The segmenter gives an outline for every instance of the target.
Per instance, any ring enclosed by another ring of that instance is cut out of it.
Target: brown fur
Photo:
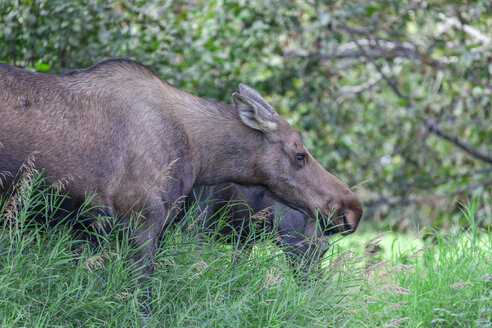
[[[14,177],[27,157],[33,156],[36,168],[43,168],[52,181],[70,176],[70,180],[64,186],[76,209],[86,195],[96,193],[92,203],[106,208],[125,221],[134,212],[142,212],[141,228],[135,233],[137,242],[145,245],[135,259],[145,272],[148,268],[143,261],[152,251],[157,236],[172,220],[177,209],[175,205],[197,185],[213,185],[229,181],[247,185],[262,185],[284,203],[314,218],[318,209],[325,216],[333,214],[340,231],[351,232],[355,230],[362,214],[361,204],[351,191],[340,181],[321,167],[302,144],[301,138],[284,119],[277,115],[258,93],[245,85],[240,85],[240,93],[232,94],[236,108],[196,97],[172,86],[160,78],[147,67],[133,61],[118,59],[107,59],[87,68],[64,75],[53,75],[36,73],[0,64],[0,152],[0,172],[10,172]],[[4,192],[14,180],[7,174],[7,179],[0,187],[0,192]],[[304,154],[305,160],[296,160],[296,154]]]

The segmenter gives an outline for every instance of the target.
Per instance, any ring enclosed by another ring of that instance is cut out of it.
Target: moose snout
[[[362,206],[358,198],[353,195],[347,204],[344,212],[343,221],[344,222],[342,234],[345,235],[352,233],[356,230],[362,217],[363,211]]]
[[[343,235],[347,235],[353,233],[357,228],[361,219],[363,212],[362,205],[357,197],[350,191],[349,191],[341,197],[334,203],[329,206],[331,215],[329,225],[332,230],[340,233]]]

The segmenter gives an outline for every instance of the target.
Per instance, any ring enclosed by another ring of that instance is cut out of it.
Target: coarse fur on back
[[[197,107],[183,106],[175,109],[186,111],[186,109],[198,110],[203,109],[205,115],[209,114],[219,117],[225,115],[233,119],[238,117],[238,113],[232,107],[210,99],[196,97],[180,89],[175,87],[160,77],[149,67],[133,60],[118,58],[107,58],[101,60],[90,67],[85,69],[74,70],[66,74],[67,76],[94,72],[106,79],[108,74],[113,74],[115,78],[141,80],[147,83],[155,82],[157,87],[171,88],[173,93],[176,93],[176,97],[182,98],[183,102],[187,101],[197,102],[202,105]],[[117,76],[115,73],[122,74]]]

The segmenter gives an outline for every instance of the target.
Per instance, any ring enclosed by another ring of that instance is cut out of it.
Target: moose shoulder
[[[69,195],[74,207],[82,203],[86,195],[95,194],[92,203],[105,208],[126,223],[132,212],[140,212],[140,224],[134,235],[135,244],[143,245],[134,259],[143,273],[151,270],[147,263],[160,231],[171,222],[178,207],[176,203],[196,185],[215,185],[227,181],[248,185],[263,185],[283,203],[312,217],[333,215],[332,223],[341,232],[349,233],[356,229],[362,214],[361,204],[349,188],[323,168],[309,153],[303,145],[300,137],[255,90],[243,84],[239,84],[239,93],[233,93],[234,107],[197,97],[170,85],[145,66],[133,61],[121,59],[107,59],[87,68],[62,75],[36,73],[0,64],[0,172],[9,172],[0,187],[0,193],[7,189],[23,163],[30,157],[37,169],[42,169],[51,182],[68,177],[72,178],[64,186],[64,191]]]

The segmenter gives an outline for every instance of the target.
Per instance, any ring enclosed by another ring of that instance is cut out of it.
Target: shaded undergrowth
[[[299,282],[289,266],[280,247],[276,246],[274,234],[257,230],[256,241],[246,262],[243,250],[244,244],[238,241],[226,244],[213,238],[197,245],[195,225],[197,214],[192,211],[178,224],[165,231],[154,260],[153,295],[153,317],[144,322],[139,313],[139,296],[142,291],[136,286],[129,262],[133,252],[127,230],[114,229],[97,237],[102,241],[96,248],[73,229],[73,215],[61,215],[56,224],[47,222],[55,218],[62,198],[55,187],[39,188],[43,180],[34,171],[0,199],[0,326],[5,327],[137,327],[143,325],[177,327],[492,327],[492,232],[478,229],[474,201],[463,207],[463,216],[468,224],[450,231],[423,231],[410,237],[418,243],[403,250],[395,242],[399,237],[393,234],[361,233],[351,244],[334,236],[330,247],[319,268]],[[390,250],[390,256],[380,249]],[[431,233],[433,238],[423,238]],[[85,213],[83,208],[78,215]]]

